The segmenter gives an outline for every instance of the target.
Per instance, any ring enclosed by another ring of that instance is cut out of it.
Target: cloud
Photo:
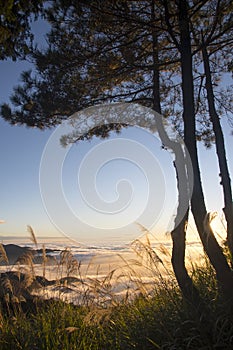
[[[0,218],[0,224],[6,223],[5,222],[5,220],[1,220]]]

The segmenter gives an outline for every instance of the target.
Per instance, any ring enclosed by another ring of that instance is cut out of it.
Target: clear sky
[[[139,128],[130,128],[117,135],[113,134],[109,140],[102,141],[95,139],[90,142],[81,142],[67,151],[62,166],[61,173],[62,189],[64,201],[74,214],[73,217],[65,216],[63,210],[58,203],[59,194],[53,192],[54,180],[49,166],[47,175],[48,181],[45,187],[48,192],[47,199],[41,197],[41,189],[39,184],[41,159],[47,143],[51,138],[53,130],[42,131],[19,126],[11,126],[0,119],[0,148],[1,164],[0,183],[1,189],[0,220],[6,221],[0,225],[0,236],[15,235],[26,236],[26,225],[30,224],[38,236],[60,236],[64,233],[80,241],[88,242],[99,241],[120,242],[132,240],[139,235],[140,231],[136,224],[138,222],[147,226],[155,219],[154,232],[165,232],[169,227],[169,222],[173,215],[176,202],[176,188],[175,175],[170,154],[161,149],[159,139]],[[223,204],[218,167],[214,145],[210,151],[200,145],[199,153],[208,210],[220,212]],[[30,67],[29,62],[17,62],[5,61],[0,63],[0,103],[8,102],[12,89],[19,81],[20,72]],[[125,203],[125,210],[110,209],[107,215],[100,211],[93,210],[88,200],[89,193],[92,199],[95,188],[97,194],[110,208],[120,197]],[[102,152],[106,157],[106,161],[101,163],[96,162],[95,185],[94,191],[90,184],[92,171],[87,170],[83,177],[79,173],[80,165],[85,166],[85,160],[90,159],[92,166]],[[232,157],[233,139],[227,121],[223,120],[228,162],[231,174],[233,174],[233,161]],[[147,156],[153,158],[153,166],[141,165],[142,157],[145,161]],[[108,162],[107,150],[117,151]],[[155,173],[152,188],[148,184],[150,176]],[[152,193],[155,198],[148,207],[148,199]],[[134,151],[126,152],[131,146]],[[130,160],[130,152],[133,159]],[[127,180],[119,183],[123,179]],[[146,207],[146,212],[142,214]]]

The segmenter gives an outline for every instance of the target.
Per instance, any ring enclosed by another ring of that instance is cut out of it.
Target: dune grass
[[[120,300],[114,297],[106,303],[100,303],[102,296],[98,299],[98,293],[102,292],[105,287],[111,284],[112,272],[100,283],[94,283],[96,296],[95,300],[86,295],[87,301],[77,305],[53,299],[45,300],[37,297],[26,299],[12,293],[11,281],[6,279],[8,293],[0,299],[0,350],[88,350],[169,349],[173,350],[190,349],[233,349],[233,311],[231,305],[226,305],[218,294],[214,270],[206,259],[202,266],[192,265],[190,272],[196,286],[200,292],[205,304],[204,310],[198,310],[184,301],[172,275],[163,279],[162,275],[155,279],[154,287],[150,293],[144,288],[142,276],[138,275],[136,283],[138,291],[133,298],[127,295]],[[158,277],[158,263],[164,265],[159,255],[155,252],[147,239],[144,244],[136,240],[133,247],[139,257],[135,264],[145,265],[146,270]],[[66,249],[61,254],[59,269],[66,271],[67,277],[79,272],[79,268],[70,251]],[[35,278],[32,259],[30,257],[29,266],[26,271],[31,275],[31,279]],[[129,276],[135,275],[134,265],[128,263]],[[46,251],[43,246],[43,277],[45,274]],[[0,257],[7,263],[7,257],[1,245]],[[30,227],[30,233],[35,244],[37,245],[35,234]],[[167,252],[161,246],[161,252],[166,259]],[[24,286],[27,281],[25,279],[19,282]]]

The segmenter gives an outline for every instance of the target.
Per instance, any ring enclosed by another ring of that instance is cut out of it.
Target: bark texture
[[[188,13],[187,6],[187,0],[178,0],[179,19],[180,41],[181,69],[182,71],[182,86],[183,100],[184,140],[190,155],[193,169],[194,180],[192,197],[191,198],[191,208],[198,231],[201,240],[205,251],[209,258],[211,263],[215,269],[218,282],[226,298],[232,298],[233,282],[232,273],[220,246],[219,245],[211,229],[210,225],[206,225],[207,213],[204,198],[201,180],[198,158],[196,140],[195,114],[194,103],[194,93],[192,69],[192,59],[191,44]],[[205,229],[208,226],[208,230]]]
[[[227,163],[226,153],[223,133],[219,117],[215,107],[214,94],[210,66],[208,53],[205,45],[203,43],[202,52],[206,81],[206,86],[208,105],[210,117],[213,125],[214,134],[215,134],[216,151],[218,159],[222,186],[223,186],[224,202],[225,207],[223,209],[227,223],[227,242],[232,258],[233,256],[233,217],[232,194],[231,181]]]

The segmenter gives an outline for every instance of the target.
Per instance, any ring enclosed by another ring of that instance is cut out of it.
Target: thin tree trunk
[[[218,158],[221,179],[221,183],[223,187],[224,199],[224,203],[225,207],[223,209],[227,223],[227,242],[232,259],[233,255],[233,217],[232,194],[231,181],[228,168],[223,134],[222,129],[218,115],[215,107],[214,96],[211,74],[209,59],[208,53],[205,44],[202,48],[202,53],[204,64],[205,75],[206,79],[206,83],[207,97],[210,117],[212,122],[215,136],[216,147],[216,151]]]
[[[164,145],[165,146],[173,150],[175,157],[174,165],[176,170],[178,194],[179,195],[177,213],[175,221],[175,227],[171,234],[173,243],[172,254],[172,264],[177,281],[183,295],[186,300],[198,307],[202,304],[198,291],[193,284],[193,282],[189,275],[185,266],[186,230],[189,208],[188,182],[186,170],[186,164],[183,153],[182,146],[178,143],[170,140],[165,131],[161,120],[160,125],[157,125],[160,138]],[[158,38],[156,30],[152,30],[153,56],[153,109],[161,115],[160,88],[159,58],[158,55]],[[155,21],[155,15],[154,0],[152,0],[151,7],[151,11],[152,29]],[[185,205],[186,210],[184,214],[182,209]]]
[[[182,146],[178,143],[173,144],[173,150],[175,154],[175,159],[174,164],[176,171],[177,178],[178,198],[178,204],[177,213],[175,221],[175,227],[171,234],[173,242],[172,257],[172,263],[175,274],[182,293],[186,300],[187,300],[197,307],[199,308],[203,303],[200,296],[198,291],[194,285],[192,280],[188,274],[185,264],[186,235],[186,230],[188,221],[189,207],[189,196],[187,163],[183,151]]]
[[[172,255],[172,264],[177,281],[182,293],[182,294],[186,301],[190,302],[190,303],[198,308],[203,304],[203,302],[196,287],[195,287],[191,278],[188,273],[184,263],[185,258],[186,238],[186,229],[188,217],[188,211],[183,219],[175,229],[171,232],[173,242]]]
[[[192,62],[191,43],[189,25],[189,20],[187,8],[187,0],[178,0],[179,18],[180,40],[181,67],[182,73],[182,82],[183,104],[184,109],[183,113],[184,127],[184,141],[189,152],[192,164],[194,178],[193,191],[191,201],[191,207],[194,218],[203,247],[209,258],[211,263],[215,269],[218,282],[227,298],[232,298],[233,282],[231,270],[221,249],[212,231],[210,225],[206,231],[205,222],[207,215],[202,187],[200,172],[197,151],[194,100],[194,93],[192,69]]]

